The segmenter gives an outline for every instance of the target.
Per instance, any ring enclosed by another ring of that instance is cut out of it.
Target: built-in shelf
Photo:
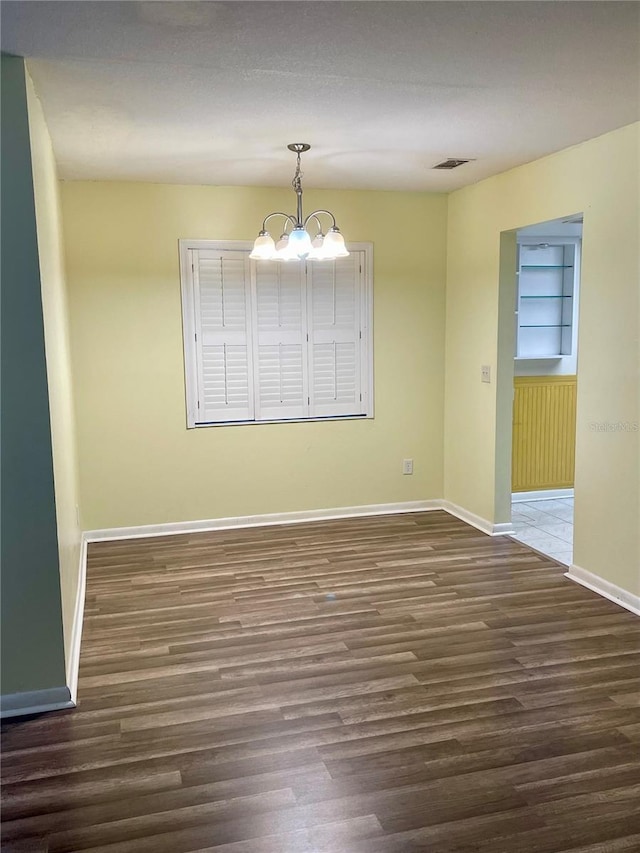
[[[580,241],[575,238],[557,238],[543,242],[523,236],[518,242],[518,300],[516,312],[517,354],[518,359],[560,358],[573,354],[574,336],[576,278],[579,261],[578,246]]]
[[[520,267],[521,270],[535,270],[558,269],[568,269],[573,268],[573,264],[525,264]]]
[[[516,356],[514,361],[558,361],[563,357],[557,354],[553,355],[549,355],[541,354],[543,355],[527,356]]]

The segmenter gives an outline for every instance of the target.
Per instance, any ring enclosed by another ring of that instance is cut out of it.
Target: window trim
[[[195,303],[193,289],[189,284],[192,274],[191,251],[203,250],[222,251],[242,251],[248,254],[253,247],[253,242],[236,240],[206,240],[178,239],[185,385],[185,407],[187,419],[187,429],[236,426],[357,420],[374,420],[373,300],[373,242],[349,242],[346,247],[351,251],[363,252],[364,266],[362,277],[363,298],[360,303],[360,316],[362,336],[361,358],[368,365],[367,380],[362,386],[364,414],[311,417],[284,419],[224,421],[218,422],[201,422],[197,420],[197,402],[198,398]]]

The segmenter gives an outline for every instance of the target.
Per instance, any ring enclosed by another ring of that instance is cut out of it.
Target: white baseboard
[[[580,584],[585,587],[630,611],[636,615],[640,616],[640,596],[632,593],[576,565],[571,565],[569,571],[565,573],[565,577]]]
[[[6,694],[0,697],[0,718],[6,718],[36,714],[50,711],[74,708],[75,704],[71,697],[69,688],[67,685],[34,691]]]
[[[485,533],[492,536],[505,535],[511,535],[515,532],[511,523],[499,523],[495,524],[483,518],[478,516],[463,508],[445,500],[439,502],[441,508]]]
[[[324,520],[429,511],[445,508],[441,500],[426,500],[336,508],[319,509],[192,521],[176,522],[107,529],[89,530],[84,533],[84,540],[88,542],[150,537],[250,527],[280,525]]]
[[[512,493],[512,501],[513,503],[568,498],[574,498],[574,488],[560,489],[538,490],[522,492],[516,492]]]
[[[76,703],[78,680],[81,640],[83,623],[86,586],[87,552],[87,539],[84,533],[81,538],[81,544],[79,562],[78,584],[75,603],[70,655],[67,661],[66,674],[72,702]]]

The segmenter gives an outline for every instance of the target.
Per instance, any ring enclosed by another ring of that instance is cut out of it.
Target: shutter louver
[[[256,261],[254,268],[254,287],[256,312],[255,327],[257,347],[256,418],[262,420],[304,418],[307,414],[307,366],[306,335],[304,329],[305,305],[304,274],[303,264],[295,263],[282,264],[270,261]]]
[[[361,381],[360,324],[360,253],[354,251],[349,257],[337,259],[332,262],[313,262],[309,264],[311,284],[310,337],[311,382],[310,395],[310,417],[325,417],[354,415],[363,413]]]
[[[253,418],[253,403],[251,353],[247,306],[249,281],[249,269],[245,253],[230,251],[204,251],[194,251],[194,286],[197,342],[196,347],[198,366],[198,421],[204,423],[248,420]]]

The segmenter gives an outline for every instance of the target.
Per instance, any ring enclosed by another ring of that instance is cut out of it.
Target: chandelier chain
[[[298,195],[302,194],[302,186],[301,181],[303,174],[301,171],[301,154],[299,151],[297,154],[296,168],[295,172],[294,177],[291,183],[294,190]]]

